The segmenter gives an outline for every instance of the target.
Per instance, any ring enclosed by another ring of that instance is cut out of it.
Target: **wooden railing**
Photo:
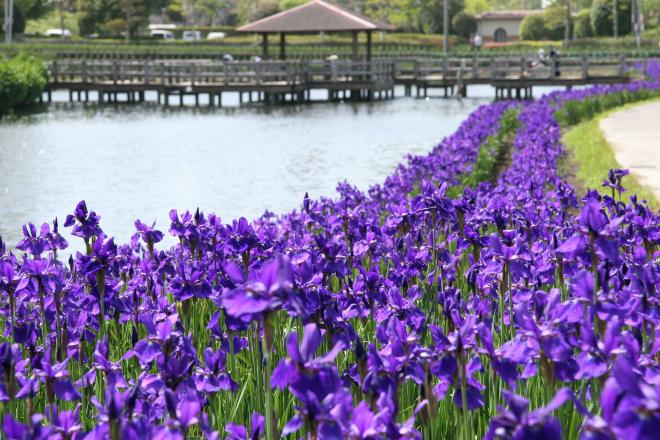
[[[581,56],[561,57],[547,57],[542,60],[537,57],[526,56],[516,57],[484,57],[476,56],[470,57],[462,57],[398,59],[394,62],[394,75],[397,82],[412,82],[442,80],[461,80],[475,82],[481,81],[486,82],[511,79],[533,79],[544,80],[564,78],[564,79],[585,80],[597,78],[610,78],[625,77],[629,66],[635,63],[640,63],[644,71],[646,64],[646,59],[633,59],[622,56],[594,57]]]
[[[81,59],[83,60],[55,60],[49,66],[51,83],[58,84],[72,83],[93,84],[125,84],[160,86],[202,86],[206,85],[229,86],[292,86],[303,85],[312,86],[316,84],[366,82],[364,83],[393,83],[393,62],[386,60],[358,61],[348,61],[344,60],[303,62],[299,61],[216,61],[212,60],[190,61],[114,61]]]
[[[567,57],[539,59],[535,57],[473,57],[416,58],[391,60],[378,58],[371,61],[333,60],[291,61],[159,60],[105,60],[71,59],[52,61],[49,67],[51,86],[72,88],[96,85],[114,85],[148,89],[184,87],[240,89],[309,88],[339,88],[343,87],[390,88],[396,83],[425,87],[482,84],[500,85],[515,82],[519,84],[582,84],[598,82],[619,82],[629,80],[628,67],[637,61],[643,64],[645,60],[636,60],[623,57]]]

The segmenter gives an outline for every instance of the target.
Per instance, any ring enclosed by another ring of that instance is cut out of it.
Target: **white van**
[[[185,41],[198,41],[202,39],[201,32],[198,30],[185,30],[182,35],[182,39]]]
[[[174,34],[172,31],[160,29],[150,30],[150,36],[155,39],[169,40],[173,40],[174,38]]]
[[[46,36],[51,37],[56,37],[67,38],[72,36],[71,31],[67,29],[53,28],[55,29],[48,29],[45,34]]]
[[[207,36],[207,40],[213,40],[225,38],[225,36],[226,36],[224,32],[210,32]]]

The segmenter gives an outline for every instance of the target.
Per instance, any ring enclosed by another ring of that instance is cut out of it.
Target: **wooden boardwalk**
[[[194,95],[198,104],[200,95],[208,95],[210,105],[222,105],[222,93],[238,92],[242,102],[245,93],[251,102],[255,92],[258,100],[273,103],[288,101],[300,102],[309,100],[311,90],[322,89],[327,90],[329,99],[379,99],[393,96],[394,81],[391,61],[375,60],[370,62],[332,61],[299,62],[295,61],[224,61],[202,60],[168,61],[114,61],[60,60],[50,64],[50,81],[46,89],[50,99],[50,91],[63,89],[69,91],[71,99],[88,100],[90,92],[96,92],[99,101],[116,100],[118,95],[125,95],[127,101],[144,100],[144,92],[153,91],[158,92],[158,102],[169,106],[171,96],[178,96],[181,103],[184,95]]]
[[[476,56],[459,58],[379,59],[368,61],[339,60],[301,61],[222,61],[213,59],[161,60],[127,60],[59,59],[49,64],[50,80],[46,90],[49,101],[53,90],[68,90],[70,100],[89,100],[91,92],[99,102],[123,100],[131,102],[145,100],[145,92],[157,92],[159,104],[170,105],[173,96],[183,105],[183,96],[194,96],[198,106],[200,95],[207,95],[209,105],[222,105],[223,93],[239,93],[239,102],[252,101],[273,103],[310,101],[311,90],[326,90],[328,99],[372,100],[394,97],[394,85],[402,85],[406,95],[427,96],[429,89],[441,89],[445,96],[467,96],[468,86],[488,84],[496,88],[496,98],[530,99],[534,86],[550,85],[571,87],[589,84],[608,84],[626,82],[632,78],[627,66],[644,60],[632,60],[621,57],[570,57],[540,61],[530,57],[482,57]]]

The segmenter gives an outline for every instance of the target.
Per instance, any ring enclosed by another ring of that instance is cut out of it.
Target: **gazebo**
[[[264,59],[268,59],[268,38],[270,34],[280,34],[280,59],[286,59],[286,34],[297,34],[341,32],[352,32],[352,50],[353,60],[358,58],[358,32],[365,32],[367,37],[366,48],[366,59],[371,61],[372,49],[372,31],[390,31],[395,30],[394,26],[362,15],[323,0],[313,0],[307,3],[239,27],[236,31],[244,33],[254,33],[262,35],[262,51]]]

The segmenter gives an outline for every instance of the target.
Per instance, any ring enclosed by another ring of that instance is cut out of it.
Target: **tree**
[[[593,36],[593,32],[591,24],[591,9],[581,9],[577,14],[575,18],[574,25],[574,34],[576,38],[588,38]]]
[[[591,11],[591,25],[595,36],[615,36],[613,6],[615,1],[609,0],[596,0],[592,6]],[[618,27],[618,35],[625,35],[631,31],[631,8],[630,0],[616,0],[618,11],[617,17]]]
[[[21,34],[24,32],[26,23],[25,16],[22,9],[18,4],[13,4],[12,25],[12,34]],[[0,5],[0,30],[4,29],[4,1]]]
[[[542,14],[533,14],[525,17],[521,24],[520,33],[522,40],[542,40],[547,38],[548,34],[544,17]]]
[[[188,0],[184,3],[183,12],[187,22],[195,24],[204,24],[210,26],[220,21],[223,17],[223,13],[227,10],[228,2],[225,0]]]
[[[160,10],[166,6],[164,0],[78,0],[78,18],[80,33],[84,35],[96,33],[114,35],[124,32],[128,39],[137,35],[140,29],[146,26],[149,15]]]
[[[567,37],[571,33],[566,31],[567,18],[566,17],[566,3],[558,1],[544,9],[543,15],[547,32],[547,37],[552,40],[560,40]]]
[[[469,14],[475,15],[491,10],[491,6],[488,0],[465,0],[464,4],[465,8],[464,11]]]
[[[644,16],[645,22],[645,26],[651,28],[660,25],[660,0],[642,0],[642,9]]]
[[[464,38],[468,38],[476,32],[477,28],[477,23],[476,18],[472,15],[462,12],[454,16],[452,20],[452,25],[454,30],[456,34]]]

